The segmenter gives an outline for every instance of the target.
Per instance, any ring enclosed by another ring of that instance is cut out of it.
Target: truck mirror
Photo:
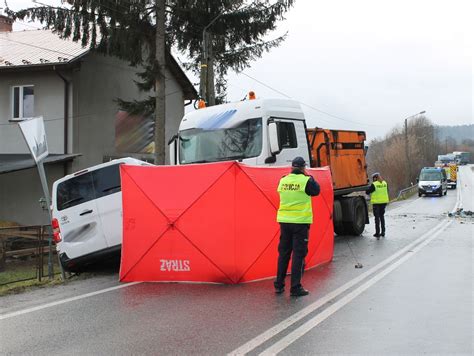
[[[177,144],[178,136],[176,135],[171,138],[172,139],[168,142],[169,148],[169,159],[170,165],[177,165]]]
[[[279,142],[278,137],[277,123],[271,121],[268,125],[268,133],[270,148],[271,155],[278,154],[281,150]]]

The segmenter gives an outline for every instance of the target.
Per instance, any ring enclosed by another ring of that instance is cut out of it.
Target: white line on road
[[[275,355],[279,353],[329,317],[361,294],[409,259],[442,233],[453,221],[443,220],[443,226],[435,234],[428,238],[413,249],[411,253],[404,256],[391,265],[339,300],[318,314],[283,338],[278,341],[270,347],[264,350],[260,355]]]
[[[298,312],[249,341],[228,354],[231,355],[243,355],[253,350],[281,332],[327,303],[362,281],[408,251],[424,240],[430,237],[434,233],[441,228],[445,221],[442,221],[420,237],[419,238],[389,257],[359,276],[314,302]]]
[[[132,282],[125,284],[108,288],[93,292],[57,301],[29,308],[13,312],[0,315],[0,320],[3,320],[15,317],[33,312],[44,309],[67,303],[98,295],[123,288],[129,287],[143,282]]]

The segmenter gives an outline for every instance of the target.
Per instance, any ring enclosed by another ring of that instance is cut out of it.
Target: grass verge
[[[50,281],[47,275],[48,268],[46,262],[43,270],[46,275],[42,277],[42,282],[38,281],[37,276],[37,267],[34,260],[28,261],[15,261],[6,263],[4,271],[0,272],[0,296],[8,294],[14,294],[22,292],[35,287],[44,287],[50,285],[55,285],[62,282],[58,273],[59,271],[59,266],[57,261],[53,261],[53,269],[55,273],[54,278]]]

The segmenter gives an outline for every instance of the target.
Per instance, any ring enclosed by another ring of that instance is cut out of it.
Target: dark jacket
[[[315,196],[319,195],[320,191],[320,185],[316,182],[312,176],[309,176],[310,178],[307,183],[305,189],[305,193],[310,196]],[[291,173],[296,174],[304,174],[298,169],[296,169],[291,172]]]

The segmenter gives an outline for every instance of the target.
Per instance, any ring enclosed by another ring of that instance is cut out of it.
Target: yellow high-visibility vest
[[[388,192],[387,185],[386,181],[378,182],[380,181],[376,181],[373,183],[375,187],[375,191],[371,193],[371,203],[374,204],[385,204],[389,202],[389,197]]]
[[[292,173],[282,178],[279,183],[278,190],[280,197],[280,204],[277,216],[277,221],[282,223],[311,224],[313,221],[313,215],[312,210],[311,197],[305,193],[305,187],[310,177],[303,174],[294,174]]]

